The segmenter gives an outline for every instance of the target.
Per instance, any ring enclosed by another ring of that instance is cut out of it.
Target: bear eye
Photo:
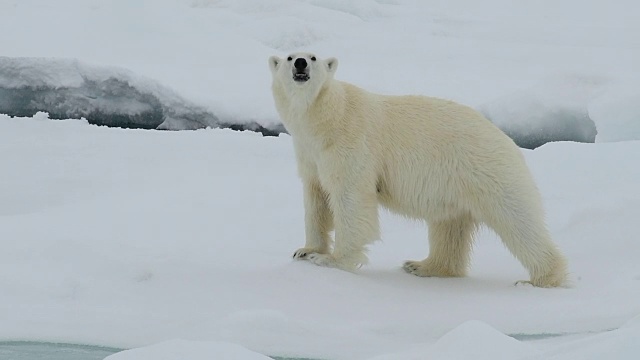
[[[292,61],[292,57],[290,55],[287,59],[288,61]]]
[[[312,56],[311,59],[312,61],[316,61],[316,57],[314,56]]]

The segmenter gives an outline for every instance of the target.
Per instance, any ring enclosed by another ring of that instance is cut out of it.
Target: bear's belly
[[[460,200],[460,196],[453,187],[443,183],[429,182],[428,177],[410,179],[406,177],[402,178],[398,176],[382,178],[380,178],[377,185],[378,197],[379,203],[386,208],[395,213],[412,218],[419,219],[426,219],[435,221],[448,219],[470,210],[470,204],[466,204]]]

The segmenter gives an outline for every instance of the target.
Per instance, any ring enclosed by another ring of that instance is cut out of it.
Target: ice
[[[603,87],[603,80],[595,78],[565,77],[558,77],[540,83],[530,88],[521,90],[504,97],[480,106],[480,111],[515,141],[520,147],[533,149],[551,141],[571,141],[592,143],[596,141],[597,129],[596,125],[589,115],[588,106],[590,102]]]
[[[38,112],[47,112],[51,119],[84,118],[93,124],[115,127],[172,130],[189,130],[207,127],[225,127],[240,130],[247,129],[270,135],[276,135],[283,131],[282,127],[274,126],[268,129],[254,122],[230,120],[221,120],[212,112],[187,100],[165,87],[149,79],[143,78],[123,69],[108,67],[97,67],[81,63],[77,60],[36,58],[16,58],[0,57],[0,112],[14,116],[31,116]]]

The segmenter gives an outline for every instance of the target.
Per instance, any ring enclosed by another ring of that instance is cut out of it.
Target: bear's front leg
[[[322,188],[318,179],[303,179],[303,194],[305,213],[305,231],[306,239],[305,246],[295,251],[292,258],[299,260],[306,260],[310,254],[328,254],[330,251],[331,239],[329,233],[333,228],[333,219],[328,201],[328,196]]]
[[[375,186],[368,190],[366,186],[354,186],[330,193],[330,205],[334,216],[335,234],[334,251],[330,254],[314,253],[307,256],[308,260],[318,265],[343,269],[348,271],[352,271],[367,263],[366,246],[379,238],[379,228],[377,196],[375,190]]]

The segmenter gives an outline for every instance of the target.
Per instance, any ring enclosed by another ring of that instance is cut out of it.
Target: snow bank
[[[621,79],[596,76],[580,76],[575,75],[559,75],[539,82],[533,86],[519,90],[479,106],[479,110],[512,138],[519,146],[532,149],[552,141],[601,142],[610,142],[634,140],[640,139],[640,104],[637,100],[640,96],[639,88],[640,78],[633,75]]]
[[[479,110],[515,141],[520,147],[534,149],[548,142],[559,141],[570,141],[591,143],[595,142],[597,132],[596,125],[589,115],[588,106],[602,87],[603,80],[577,77],[560,76],[540,83],[535,86],[515,92],[509,95],[480,106]]]
[[[38,112],[46,112],[53,119],[85,118],[92,124],[115,127],[172,130],[190,130],[208,127],[217,127],[256,131],[266,135],[275,135],[286,131],[280,123],[265,127],[255,122],[240,119],[222,121],[211,112],[186,100],[172,91],[149,79],[143,78],[123,69],[91,66],[75,60],[35,58],[16,58],[0,57],[0,112],[12,116],[32,116]],[[547,84],[532,91],[525,91],[482,106],[481,111],[521,147],[532,149],[551,141],[595,142],[596,126],[587,113],[585,99],[573,100],[561,99],[556,94],[560,91],[574,98],[579,98],[581,93],[586,92],[582,82],[567,89],[566,84],[559,90]],[[632,126],[628,124],[616,124],[615,128]],[[633,138],[634,134],[627,133],[627,138]]]
[[[265,128],[254,122],[231,120],[221,120],[212,112],[187,100],[165,87],[149,79],[141,77],[121,68],[93,66],[69,59],[21,58],[0,57],[0,113],[16,116],[32,116],[38,112],[47,112],[52,119],[84,118],[93,124],[115,127],[172,130],[196,129],[207,127],[226,127],[238,130],[248,129],[270,135],[275,135],[283,131],[282,127],[274,126],[270,129]]]

